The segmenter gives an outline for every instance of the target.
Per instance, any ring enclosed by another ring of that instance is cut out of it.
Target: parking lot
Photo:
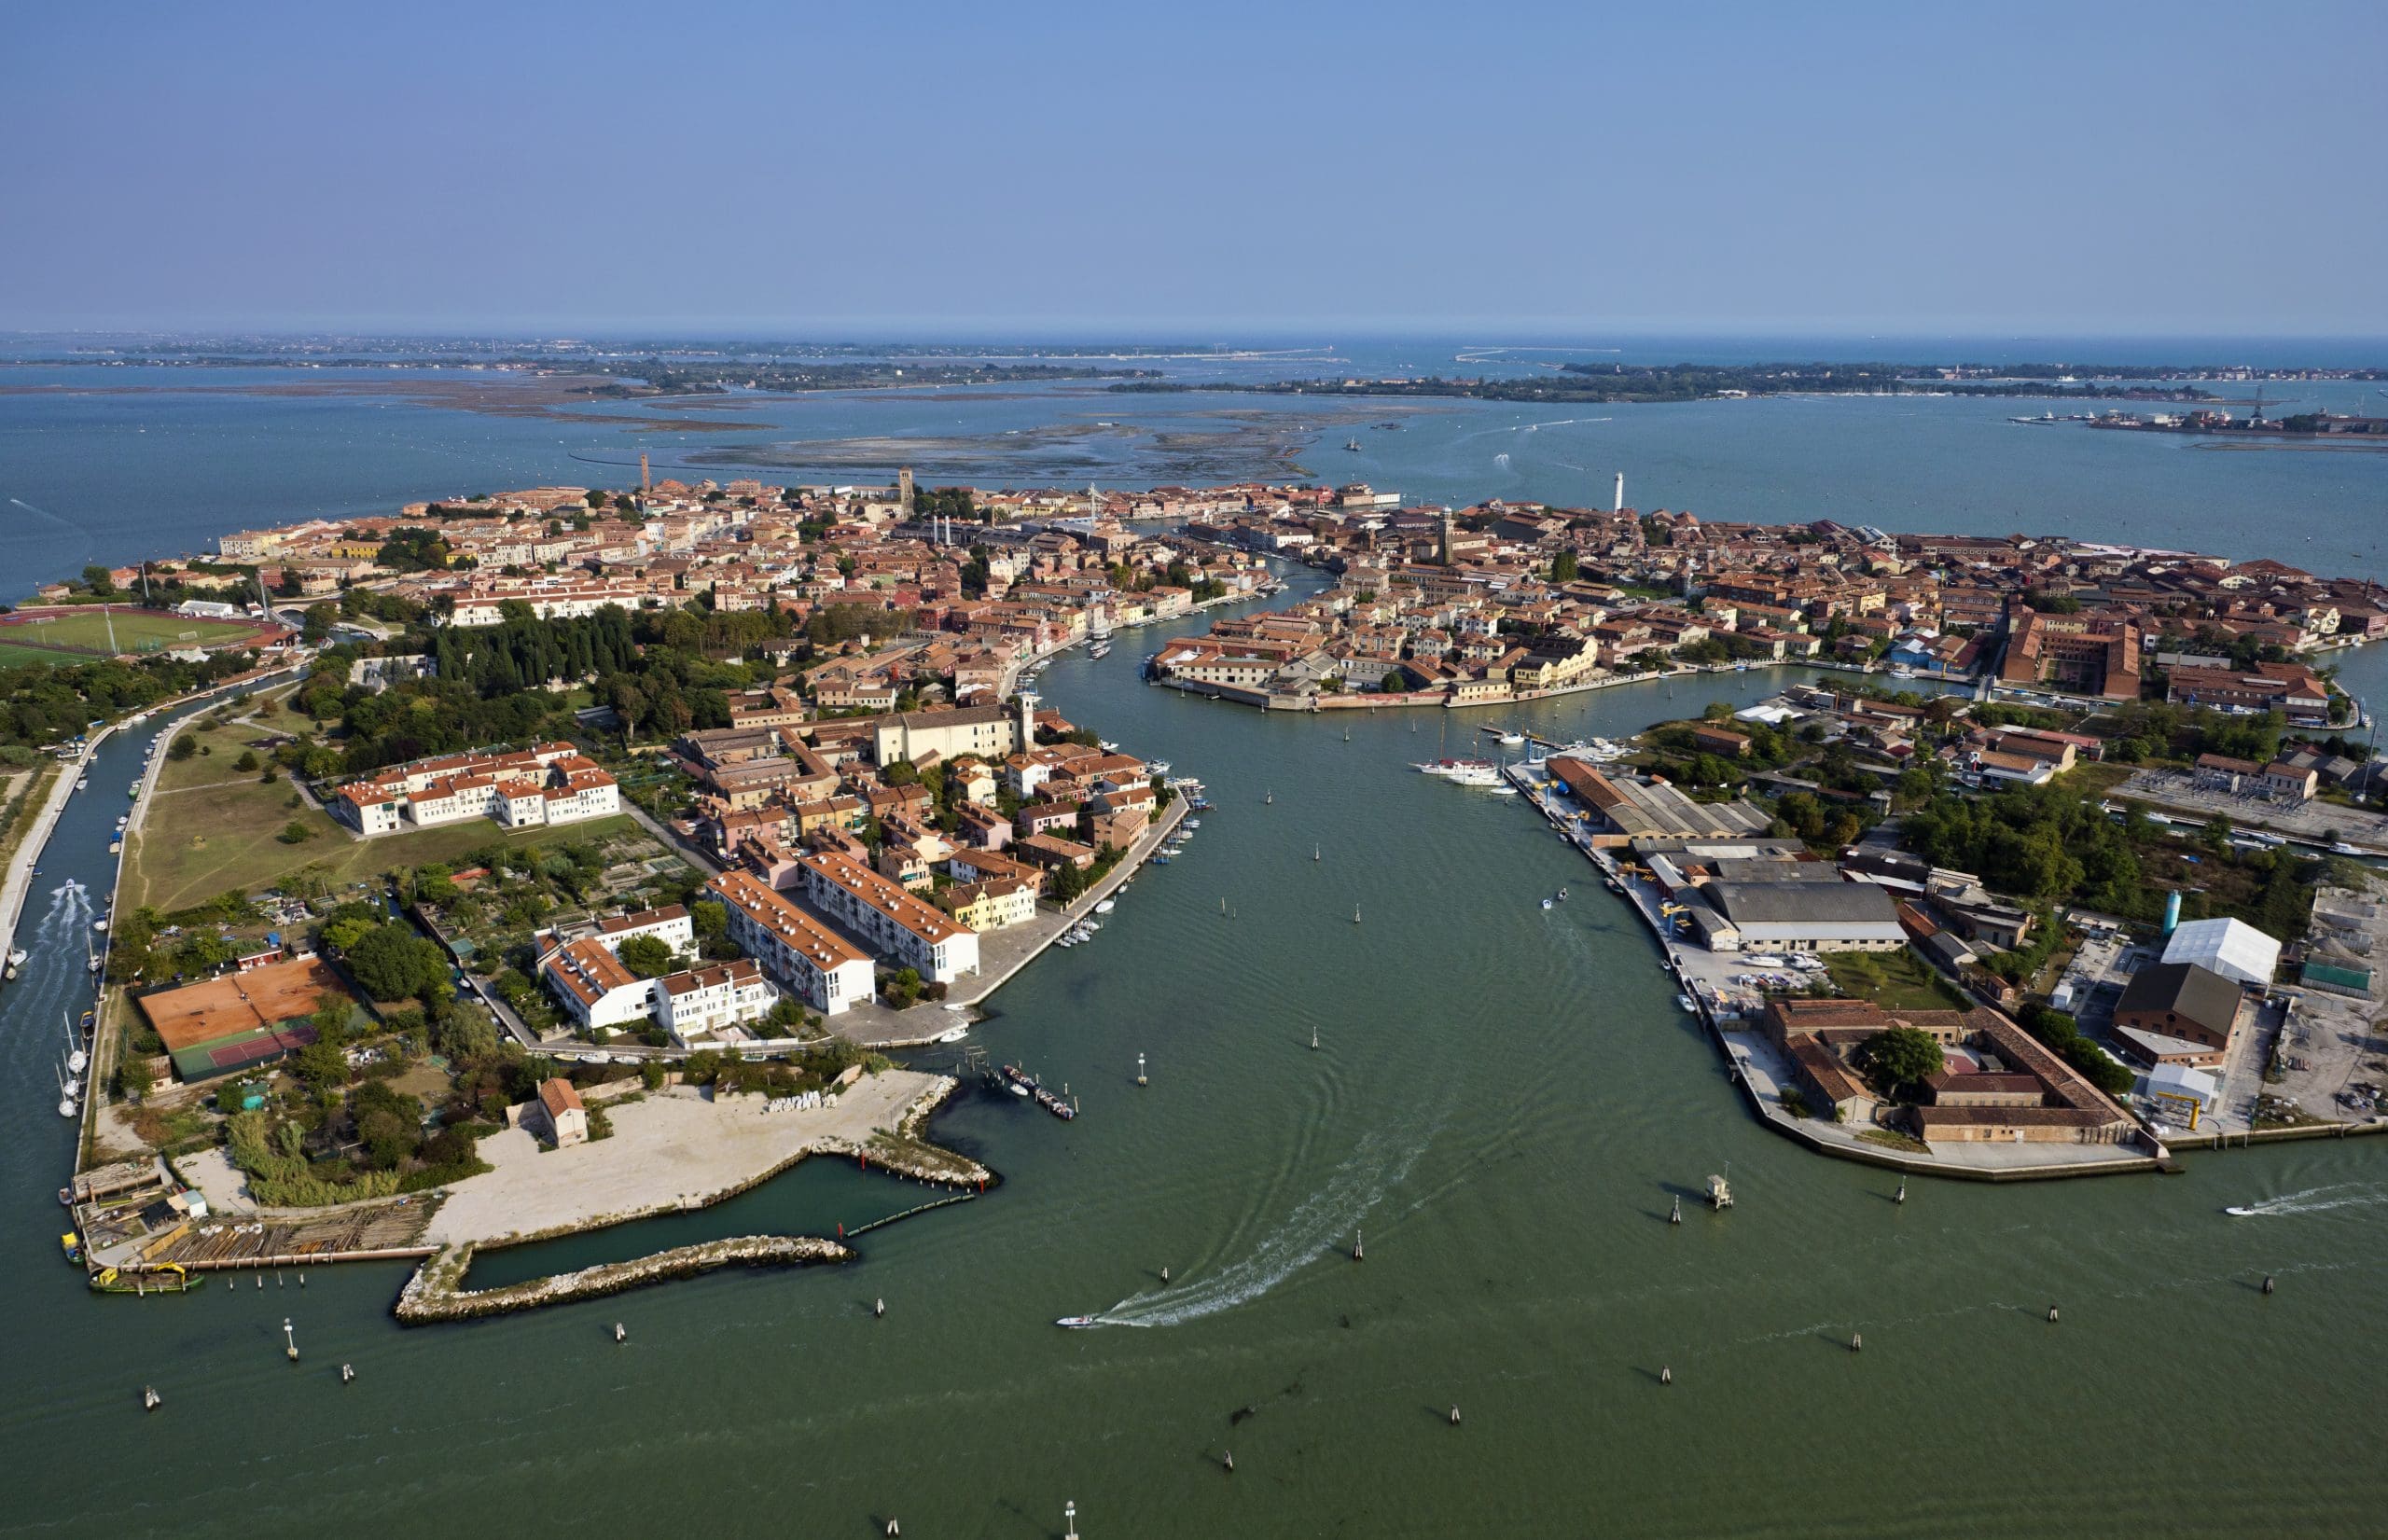
[[[2377,851],[2388,851],[2388,814],[2319,800],[2302,802],[2275,798],[2257,793],[2234,793],[2198,785],[2191,775],[2178,771],[2152,770],[2139,772],[2115,787],[2110,796],[2139,800],[2170,811],[2193,814],[2201,822],[2221,814],[2235,825],[2263,827],[2318,842],[2343,840]]]

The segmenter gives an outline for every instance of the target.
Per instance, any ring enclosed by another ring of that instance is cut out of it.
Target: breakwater
[[[694,1276],[731,1265],[788,1267],[848,1261],[854,1254],[837,1242],[814,1237],[749,1236],[679,1247],[626,1262],[609,1263],[480,1292],[462,1287],[476,1248],[471,1242],[445,1248],[423,1261],[399,1295],[394,1312],[399,1321],[411,1325],[461,1321],[607,1296],[660,1282]]]

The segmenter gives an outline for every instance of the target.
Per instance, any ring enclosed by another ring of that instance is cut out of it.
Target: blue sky
[[[1557,6],[512,5],[24,6],[0,30],[0,327],[457,328],[516,331],[765,330],[818,336],[1136,334],[1177,339],[1497,326],[1521,330],[2388,335],[2388,203],[2376,170],[2388,131],[2388,5]]]

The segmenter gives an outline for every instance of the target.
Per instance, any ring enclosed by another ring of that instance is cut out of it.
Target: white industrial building
[[[2270,987],[2278,968],[2281,948],[2276,940],[2238,920],[2223,918],[2194,921],[2180,924],[2168,938],[2161,960],[2165,964],[2192,964],[2247,986],[2261,989]]]

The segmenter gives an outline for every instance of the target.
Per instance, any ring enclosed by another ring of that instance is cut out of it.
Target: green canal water
[[[932,1130],[1005,1173],[991,1196],[873,1231],[849,1269],[716,1274],[589,1305],[455,1327],[401,1330],[388,1313],[407,1269],[369,1266],[149,1301],[90,1297],[55,1252],[66,1136],[43,1090],[39,1018],[79,990],[79,944],[61,928],[5,1006],[7,1215],[0,1254],[14,1342],[0,1406],[0,1533],[197,1537],[354,1531],[497,1534],[560,1520],[595,1533],[830,1535],[1059,1536],[1067,1500],[1085,1536],[1576,1534],[1623,1537],[2381,1533],[2376,1408],[2388,1248],[2388,1144],[2363,1140],[2188,1158],[2186,1175],[2008,1187],[1919,1181],[1901,1208],[1886,1174],[1811,1156],[1752,1122],[1660,974],[1651,941],[1525,806],[1414,774],[1445,715],[1267,716],[1139,685],[1147,631],[1101,663],[1072,657],[1043,681],[1060,710],[1207,782],[1215,803],[1185,860],[1138,876],[1093,945],[1044,958],[999,993],[977,1040],[1071,1087],[1085,1112],[1067,1126],[1003,1096],[965,1096]],[[792,1173],[720,1215],[576,1241],[488,1267],[571,1266],[716,1232],[872,1218],[915,1202],[922,1189],[824,1168]],[[1658,715],[1769,694],[1780,679],[1754,673],[1540,702],[1512,718],[1559,737],[1627,731]],[[95,798],[48,867],[102,848],[114,808]],[[1689,1201],[1729,1162],[1740,1204],[1720,1217]],[[1119,1325],[1064,1333],[1055,1317],[1099,1311]],[[1451,715],[1451,753],[1484,713]],[[285,1315],[306,1356],[283,1361]]]

